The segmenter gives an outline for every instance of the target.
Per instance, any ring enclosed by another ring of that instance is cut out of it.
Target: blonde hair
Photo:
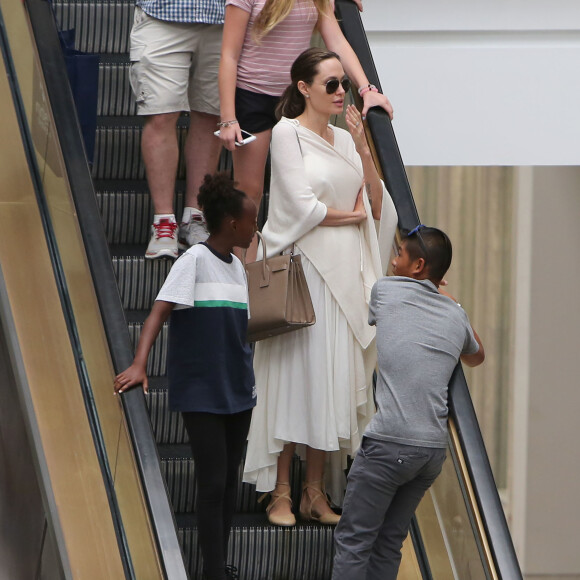
[[[256,41],[259,41],[288,16],[294,6],[295,2],[301,0],[266,0],[265,4],[254,24],[252,33]],[[319,16],[326,14],[330,8],[330,0],[312,0],[318,12]]]

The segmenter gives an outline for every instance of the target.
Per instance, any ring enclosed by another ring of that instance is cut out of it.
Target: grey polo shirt
[[[448,383],[461,354],[475,354],[479,349],[466,313],[459,305],[449,298],[440,294],[432,281],[393,276],[379,279],[372,289],[369,311],[369,323],[377,327],[378,373],[376,397],[378,409],[365,432],[366,437],[416,446],[441,448],[447,445]]]

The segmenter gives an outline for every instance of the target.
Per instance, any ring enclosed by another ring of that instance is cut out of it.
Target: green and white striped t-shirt
[[[232,255],[224,256],[203,243],[192,247],[176,261],[156,299],[176,303],[170,321],[167,365],[169,384],[169,402],[171,410],[222,413],[237,413],[254,407],[256,398],[251,352],[247,342],[248,294],[244,267],[238,258]]]

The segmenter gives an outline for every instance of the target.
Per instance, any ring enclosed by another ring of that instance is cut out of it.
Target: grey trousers
[[[424,494],[440,473],[446,456],[446,449],[409,446],[365,437],[350,469],[342,516],[335,532],[335,554],[332,580],[396,580],[401,558],[401,547],[407,535],[414,512]]]

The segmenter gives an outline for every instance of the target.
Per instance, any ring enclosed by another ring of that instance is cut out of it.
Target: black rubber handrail
[[[449,412],[457,427],[459,439],[465,458],[472,485],[498,577],[503,580],[522,580],[522,575],[488,458],[471,398],[461,365],[457,366],[449,385]],[[368,111],[367,120],[384,178],[398,213],[399,228],[411,229],[420,223],[419,218],[391,122],[384,110],[375,108]],[[380,88],[380,83],[358,9],[352,0],[336,0],[336,10],[343,32],[356,53],[370,82]]]
[[[75,113],[75,106],[67,75],[66,68],[50,3],[46,0],[25,0],[46,85],[49,100],[84,243],[89,265],[114,368],[118,372],[128,367],[133,361],[133,350],[126,322],[91,176],[85,153],[79,122]],[[187,580],[187,574],[177,534],[174,516],[161,470],[157,449],[143,392],[137,388],[126,392],[121,398],[154,534],[160,560],[165,577],[169,580]]]

